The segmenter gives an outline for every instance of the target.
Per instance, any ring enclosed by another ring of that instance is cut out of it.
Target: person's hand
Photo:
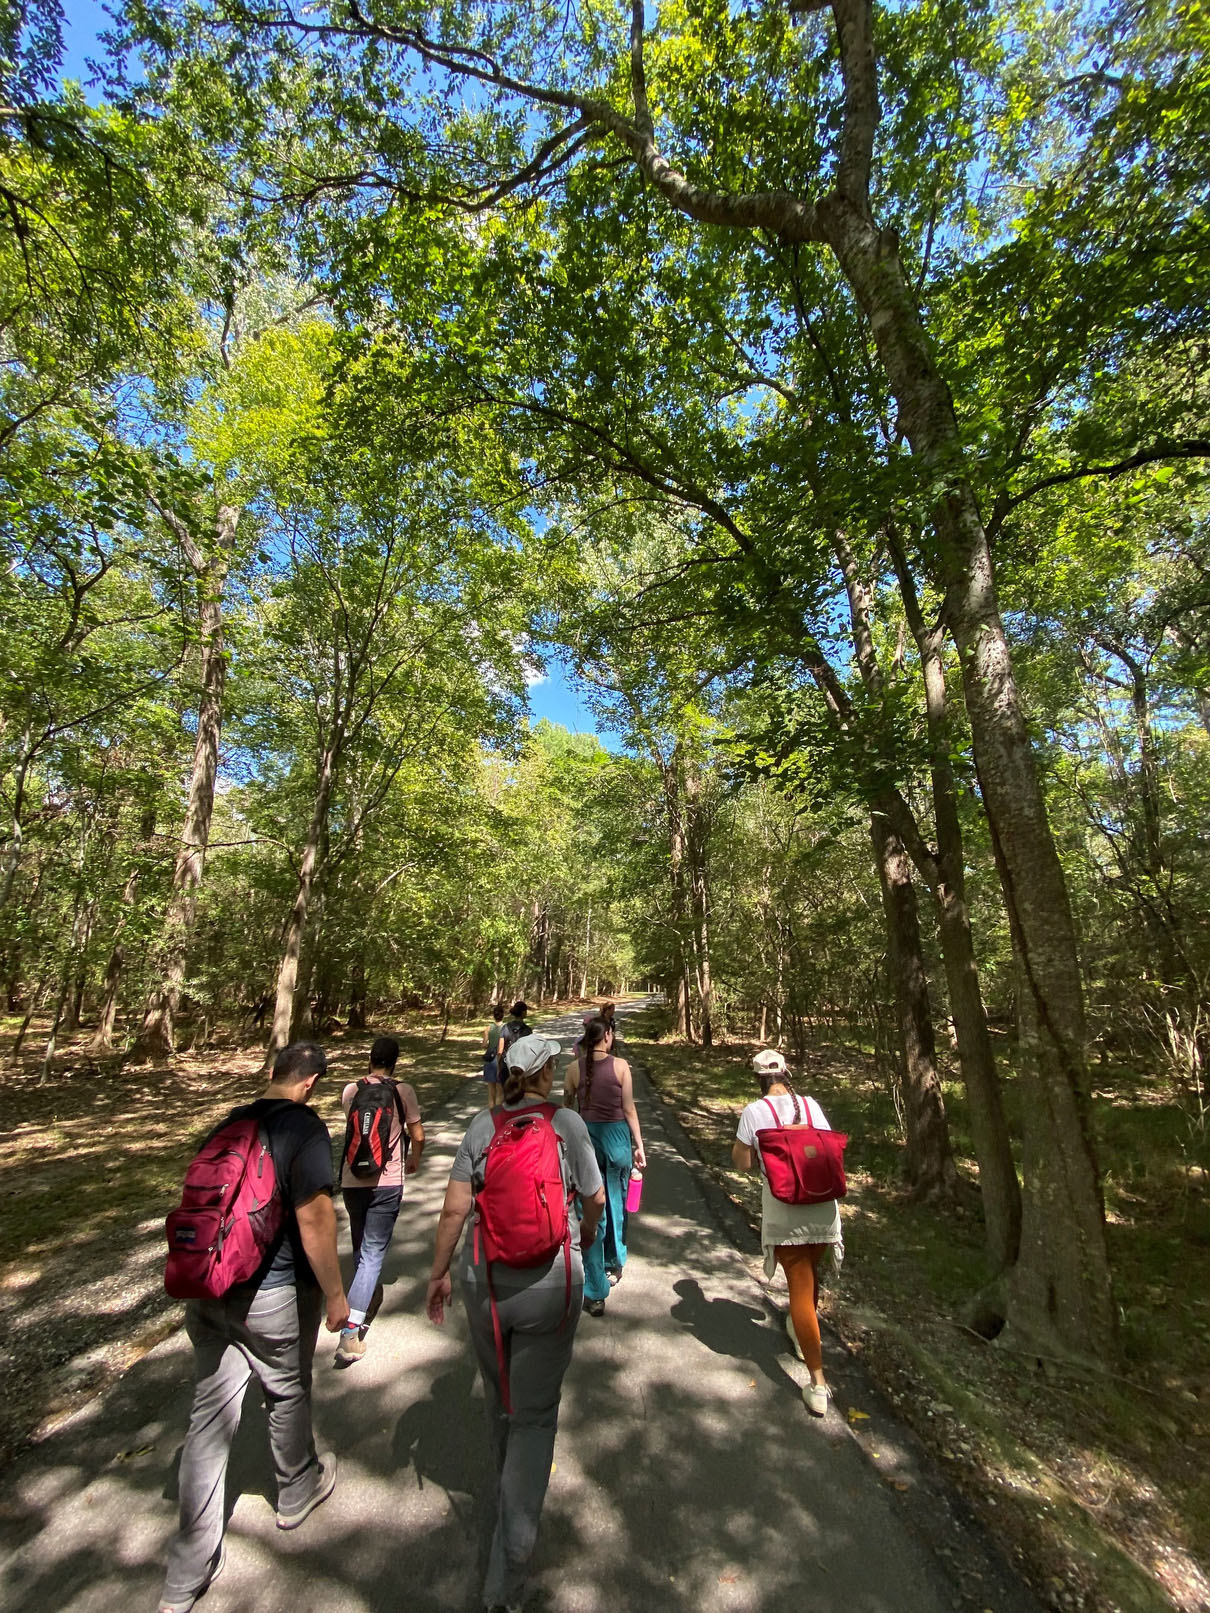
[[[443,1325],[446,1306],[452,1301],[452,1282],[448,1272],[441,1277],[430,1279],[427,1288],[425,1305],[430,1321],[439,1326]]]
[[[641,1171],[646,1170],[647,1160],[643,1145],[640,1143],[634,1148],[634,1167]]]
[[[347,1297],[342,1287],[335,1295],[326,1297],[326,1317],[325,1322],[326,1330],[332,1333],[339,1332],[349,1321],[349,1307]]]
[[[409,1156],[404,1165],[404,1172],[406,1176],[413,1176],[419,1168],[420,1159]]]

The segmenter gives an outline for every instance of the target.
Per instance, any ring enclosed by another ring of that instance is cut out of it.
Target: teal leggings
[[[588,1300],[605,1299],[609,1293],[608,1270],[621,1270],[627,1259],[625,1236],[625,1201],[628,1183],[633,1164],[633,1146],[629,1126],[624,1122],[589,1122],[587,1127],[602,1175],[605,1192],[605,1207],[594,1242],[584,1255],[584,1297]]]

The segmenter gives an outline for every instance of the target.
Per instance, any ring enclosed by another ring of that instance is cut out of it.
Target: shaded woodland
[[[263,1032],[267,1058],[291,1037],[437,1006],[445,1022],[514,990],[542,1000],[659,983],[687,1043],[764,1039],[804,1057],[821,1029],[868,1045],[894,1098],[909,1192],[944,1207],[969,1191],[949,1137],[944,1084],[962,1084],[987,1252],[961,1313],[978,1332],[1058,1358],[1113,1363],[1119,1337],[1092,1088],[1118,1074],[1178,1109],[1184,1188],[1205,1196],[1210,1025],[1210,541],[1205,484],[1210,90],[1205,12],[1196,6],[835,5],[415,8],[126,0],[89,86],[61,82],[55,5],[9,8],[0,67],[0,538],[0,965],[15,1062],[36,1054],[49,1078],[64,1041],[152,1065],[221,1037]],[[610,745],[527,720],[526,689],[549,663],[578,680]]]

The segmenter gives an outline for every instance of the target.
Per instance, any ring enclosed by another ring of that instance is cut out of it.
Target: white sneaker
[[[826,1414],[830,1391],[826,1385],[810,1383],[803,1387],[802,1394],[804,1403],[809,1411],[815,1416],[822,1417]]]
[[[787,1312],[785,1316],[785,1327],[793,1352],[800,1361],[806,1361],[795,1330],[791,1313]]]

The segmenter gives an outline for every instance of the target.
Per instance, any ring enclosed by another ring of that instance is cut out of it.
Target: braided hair
[[[581,1053],[584,1063],[582,1086],[579,1107],[581,1115],[588,1105],[593,1069],[593,1053],[603,1042],[610,1029],[604,1020],[598,1018],[593,1020],[586,1026],[581,1043]]]

